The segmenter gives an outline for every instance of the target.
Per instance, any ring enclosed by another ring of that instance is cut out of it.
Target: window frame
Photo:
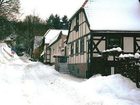
[[[110,36],[108,37],[107,38],[107,46],[106,44],[107,49],[113,49],[111,48],[121,47],[122,49],[122,37],[118,36]]]
[[[79,29],[79,13],[76,17],[76,25],[74,26],[74,30],[77,32]]]
[[[75,54],[78,54],[79,52],[79,40],[77,40],[75,44]]]
[[[71,46],[71,51],[70,55],[74,55],[74,43],[73,41],[70,45],[71,45],[70,48]]]
[[[84,38],[81,38],[80,41],[80,54],[83,54],[84,52],[84,46],[85,48],[84,42]]]

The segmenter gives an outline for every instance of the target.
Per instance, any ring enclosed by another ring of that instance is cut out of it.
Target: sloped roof
[[[59,37],[61,31],[63,35],[68,35],[68,30],[61,30],[51,29],[47,31],[44,36],[45,38],[45,44],[49,44],[55,42],[53,41],[57,40],[58,36]]]
[[[84,6],[85,12],[87,16],[88,21],[89,21],[91,31],[92,30],[125,30],[140,31],[140,4],[139,0],[88,0],[88,1]]]
[[[34,39],[34,49],[38,48],[42,43],[43,36],[35,36]]]

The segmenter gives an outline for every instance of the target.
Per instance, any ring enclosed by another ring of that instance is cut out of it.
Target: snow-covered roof
[[[45,38],[45,44],[48,44],[53,43],[59,36],[61,31],[63,35],[68,35],[68,30],[61,30],[51,29],[47,31],[44,36]]]
[[[90,25],[90,28],[93,30],[125,30],[136,31],[140,31],[140,4],[139,0],[88,0],[88,1],[84,6],[85,11]]]
[[[42,42],[43,36],[35,36],[34,41],[34,49],[38,48],[41,44]]]

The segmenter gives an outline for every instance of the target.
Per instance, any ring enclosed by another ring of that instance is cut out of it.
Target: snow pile
[[[19,63],[23,63],[22,60],[21,61],[15,52],[11,50],[12,49],[8,47],[6,43],[0,43],[0,63],[15,63],[13,62]]]
[[[139,105],[140,103],[140,90],[136,88],[135,83],[132,82],[128,79],[118,74],[117,75],[105,76],[97,76],[93,77],[86,81],[81,84],[80,85],[80,91],[82,92],[81,95],[84,94],[84,96],[82,100],[85,100],[86,104],[84,105]],[[84,90],[86,91],[81,91]]]
[[[70,79],[67,79],[54,70],[53,67],[47,66],[40,63],[29,63],[27,64],[18,64],[20,65],[14,64],[0,64],[0,99],[1,97],[0,104],[3,105],[10,105],[8,104],[17,105],[139,105],[140,103],[140,90],[136,88],[135,84],[128,79],[121,76],[122,75],[103,76],[105,77],[100,76],[96,76],[91,78],[90,79],[83,82],[78,82],[73,79],[73,77],[67,77]]]
[[[102,76],[98,75],[91,78],[82,82],[76,81],[78,80],[71,76],[67,77],[55,71],[53,66],[47,66],[42,64],[38,62],[28,62],[26,63],[22,62],[18,63],[20,59],[16,56],[18,55],[13,55],[10,57],[10,49],[8,49],[7,45],[3,44],[3,45],[0,44],[1,45],[0,50],[0,59],[2,59],[6,61],[4,62],[0,62],[0,105],[140,105],[140,89],[136,88],[135,84],[128,79],[120,75]],[[3,51],[3,48],[5,48],[5,51]],[[12,60],[13,56],[15,60]],[[8,55],[7,52],[9,53]]]

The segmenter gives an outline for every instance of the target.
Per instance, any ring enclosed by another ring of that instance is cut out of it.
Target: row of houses
[[[75,75],[75,76],[88,78],[93,75],[98,73],[102,73],[99,71],[103,70],[102,64],[103,60],[99,58],[103,51],[109,49],[119,47],[122,49],[124,54],[130,53],[134,54],[135,53],[140,53],[140,4],[139,0],[86,0],[83,4],[74,14],[70,19],[69,22],[70,23],[69,30],[57,30],[51,29],[47,31],[43,37],[44,41],[44,45],[43,49],[44,49],[40,56],[43,56],[43,62],[49,64],[54,64],[55,62],[55,58],[53,57],[62,56],[67,56],[68,58],[68,68],[71,74]],[[110,63],[112,63],[114,59],[113,60],[113,55],[109,57]],[[111,74],[111,66],[109,71]]]

